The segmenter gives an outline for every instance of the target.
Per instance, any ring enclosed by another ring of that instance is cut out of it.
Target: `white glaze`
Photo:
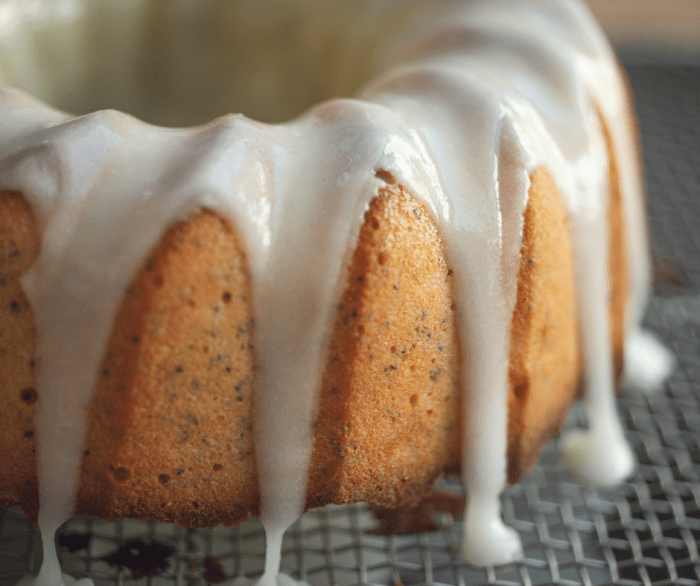
[[[615,412],[607,307],[607,155],[595,103],[609,124],[619,163],[632,281],[627,330],[634,333],[647,297],[649,276],[642,193],[624,91],[614,56],[586,8],[570,0],[506,0],[474,2],[404,3],[421,16],[379,51],[382,63],[394,64],[360,91],[360,100],[340,99],[321,104],[296,121],[272,127],[232,114],[200,127],[179,130],[154,127],[112,110],[71,119],[11,89],[0,95],[0,187],[21,190],[33,206],[44,237],[40,257],[22,281],[36,316],[40,368],[37,428],[42,529],[59,526],[72,512],[87,408],[107,337],[119,302],[136,269],[167,227],[203,207],[217,211],[239,230],[248,253],[256,314],[255,343],[257,358],[255,447],[269,553],[263,584],[274,583],[283,533],[303,509],[316,394],[325,361],[333,308],[341,294],[345,268],[368,205],[382,184],[374,172],[385,169],[429,208],[440,229],[453,275],[462,352],[465,410],[464,480],[469,497],[465,520],[465,557],[474,564],[505,563],[521,555],[519,538],[501,522],[499,496],[506,479],[507,374],[510,321],[515,301],[522,223],[531,174],[540,164],[550,172],[563,196],[572,233],[586,377],[585,395],[592,429],[564,439],[570,462],[606,483],[627,476],[634,462]]]
[[[650,332],[636,326],[627,336],[624,352],[624,368],[623,383],[627,386],[646,392],[657,390],[660,384],[676,366],[676,357]]]
[[[38,576],[26,576],[19,581],[16,586],[94,586],[93,580],[86,578],[78,580],[69,575],[62,573],[56,551],[55,542],[55,537],[58,526],[50,527],[44,526],[41,530],[44,562],[43,562]]]

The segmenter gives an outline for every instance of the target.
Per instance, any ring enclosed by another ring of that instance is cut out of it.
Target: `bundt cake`
[[[633,458],[614,410],[614,382],[630,369],[661,355],[651,383],[665,371],[663,350],[639,326],[649,287],[645,213],[631,100],[615,57],[585,6],[573,0],[341,2],[336,15],[300,0],[303,17],[294,19],[276,2],[174,2],[152,1],[86,4],[82,14],[46,3],[47,19],[25,18],[18,2],[13,30],[3,30],[2,64],[6,85],[17,85],[62,108],[77,113],[115,105],[147,120],[174,126],[239,109],[235,97],[267,120],[299,115],[289,123],[273,125],[232,114],[189,128],[155,126],[113,109],[69,116],[16,89],[2,89],[0,97],[0,496],[4,505],[20,505],[52,545],[55,528],[72,515],[161,520],[192,526],[232,524],[260,515],[268,535],[267,580],[277,573],[282,534],[305,508],[363,500],[388,507],[422,498],[442,475],[461,474],[467,490],[464,544],[466,560],[476,564],[505,563],[520,555],[518,535],[501,522],[499,492],[533,464],[542,445],[559,430],[573,400],[582,389],[591,429],[564,438],[565,451],[573,466],[598,484],[620,481],[633,469]],[[254,68],[238,43],[256,38],[265,59]],[[59,569],[49,552],[40,579],[57,584]],[[301,40],[301,58],[287,45]]]

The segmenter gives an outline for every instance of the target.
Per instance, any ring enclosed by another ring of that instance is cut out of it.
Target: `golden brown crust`
[[[576,395],[580,368],[580,356],[572,254],[565,211],[552,179],[546,171],[539,167],[531,177],[530,199],[523,218],[523,240],[518,285],[518,291],[511,332],[510,379],[512,390],[509,418],[510,427],[508,476],[511,483],[516,482],[524,471],[534,463],[541,447],[558,429]]]
[[[624,365],[624,344],[626,309],[630,286],[629,279],[629,270],[624,229],[624,211],[618,164],[610,130],[602,114],[599,112],[609,163],[608,167],[610,196],[608,200],[608,228],[609,246],[608,271],[610,282],[609,310],[611,333],[611,341],[616,378],[619,383]]]
[[[77,513],[113,519],[124,516],[169,521],[196,527],[236,523],[260,511],[252,436],[254,347],[251,290],[244,252],[234,231],[215,214],[205,211],[168,230],[133,281],[119,308],[90,413]],[[459,348],[452,305],[451,277],[438,233],[426,209],[400,186],[389,186],[371,202],[348,273],[348,284],[338,311],[319,401],[306,507],[365,500],[386,507],[414,501],[429,492],[436,477],[460,472],[462,396],[459,387]],[[529,201],[524,218],[524,239],[511,341],[509,421],[509,480],[513,482],[533,463],[542,444],[557,430],[574,396],[580,372],[568,233],[562,203],[548,174],[540,168],[533,175]],[[19,391],[32,385],[33,317],[20,288],[19,276],[38,254],[38,236],[29,207],[17,193],[1,193],[0,198],[0,239],[2,256],[0,300],[18,299],[22,312],[0,312],[1,381],[0,396],[9,398],[22,419],[20,424],[1,425],[0,490],[36,519],[37,495],[33,437],[19,436],[32,421],[34,405],[21,399]],[[17,249],[24,264],[11,265]]]
[[[454,468],[460,453],[461,394],[458,387],[459,353],[451,297],[451,277],[437,230],[425,207],[398,185],[383,189],[370,204],[349,271],[348,284],[337,315],[328,365],[322,387],[308,495],[310,505],[322,504],[329,489],[336,502],[372,501],[385,507],[421,497],[446,468]]]
[[[33,429],[34,412],[38,396],[35,387],[35,344],[33,314],[20,282],[20,276],[29,269],[39,251],[38,232],[33,212],[23,196],[16,192],[5,192],[0,195],[0,450],[0,505],[9,505],[21,502],[25,510],[36,512],[38,506],[37,483]]]
[[[253,365],[251,294],[245,256],[235,234],[225,222],[210,212],[204,212],[168,230],[151,257],[145,262],[122,301],[107,350],[90,415],[77,513],[113,517],[129,516],[171,521],[190,526],[214,525],[221,522],[236,523],[257,512],[258,499],[252,435]]]

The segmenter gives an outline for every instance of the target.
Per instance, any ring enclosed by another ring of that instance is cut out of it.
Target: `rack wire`
[[[697,584],[700,580],[700,387],[700,56],[679,56],[630,51],[620,55],[628,71],[637,102],[645,158],[653,246],[656,252],[684,275],[656,290],[645,322],[676,354],[679,367],[658,393],[649,395],[627,392],[619,399],[619,409],[640,465],[628,483],[607,491],[591,491],[575,483],[562,468],[556,440],[545,449],[536,468],[517,486],[507,489],[502,497],[505,521],[519,531],[524,545],[524,559],[504,567],[476,569],[463,564],[459,552],[461,525],[448,516],[437,518],[439,530],[430,533],[385,537],[369,532],[377,525],[370,511],[362,505],[323,508],[306,514],[289,530],[284,540],[282,570],[313,585],[402,584],[406,586],[492,584],[508,585]],[[264,532],[256,521],[231,529],[191,530],[172,525],[125,520],[114,523],[81,518],[64,525],[59,536],[59,548],[65,570],[78,577],[89,576],[100,586],[131,584],[198,586],[244,576],[255,577],[262,572],[264,560]],[[0,586],[13,586],[25,574],[39,569],[41,551],[39,535],[19,510],[0,511]],[[582,424],[582,413],[575,408],[570,425]],[[144,567],[134,570],[128,568],[138,559]]]

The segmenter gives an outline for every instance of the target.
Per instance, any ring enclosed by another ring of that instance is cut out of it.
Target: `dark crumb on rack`
[[[204,566],[205,570],[201,576],[210,583],[219,583],[226,580],[226,576],[220,563],[214,556],[207,556],[204,560]]]
[[[436,531],[441,528],[435,518],[440,514],[449,514],[454,518],[463,512],[465,504],[464,496],[442,492],[435,492],[416,503],[392,509],[375,506],[370,507],[380,524],[378,528],[370,532],[376,535],[410,534]]]
[[[147,543],[139,539],[132,539],[124,542],[118,550],[102,559],[110,565],[131,570],[133,580],[145,577],[154,577],[163,573],[168,568],[168,558],[175,553],[175,548],[161,542],[155,541]]]
[[[59,547],[67,550],[71,553],[86,549],[88,549],[90,542],[92,536],[88,533],[68,533],[64,534],[58,534],[57,541]]]

